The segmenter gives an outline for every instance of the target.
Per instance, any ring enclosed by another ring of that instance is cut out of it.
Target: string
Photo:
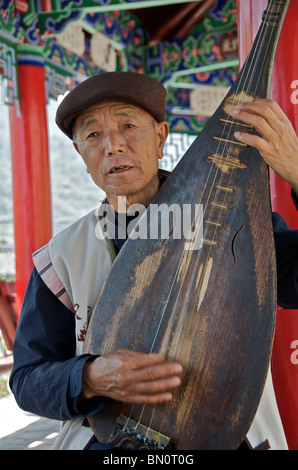
[[[191,291],[193,283],[193,279],[197,269],[200,260],[198,256],[197,259],[195,267],[193,270],[192,279],[188,286],[188,293]],[[205,269],[208,264],[208,260],[210,259],[210,255],[212,248],[212,246],[211,246],[208,253],[207,260],[205,264]],[[232,179],[234,169],[232,167],[229,180],[229,186]],[[245,79],[245,84],[243,85],[243,89],[245,89],[245,86],[249,72],[246,72]],[[273,1],[271,1],[268,7],[268,16],[270,13],[270,11]],[[235,94],[236,97],[239,91],[240,85],[240,80]],[[264,20],[264,24],[263,22],[262,28],[265,27],[265,22],[267,19],[265,16]],[[219,182],[221,182],[224,177],[222,172]],[[222,210],[219,215],[218,218],[218,222],[220,219],[222,214]],[[215,228],[213,240],[213,242],[215,237],[217,228],[216,230]],[[182,283],[179,292],[179,296],[182,289]],[[227,192],[223,201],[224,203],[227,196]],[[203,274],[202,273],[201,277],[202,281],[204,278]],[[229,133],[231,132],[232,126],[230,126]],[[255,89],[255,93],[256,93],[257,85],[256,85]],[[225,151],[226,150],[224,150],[222,154],[222,158]],[[214,183],[216,178],[214,178],[213,185],[216,184]],[[273,33],[273,29],[272,27],[271,36]],[[252,81],[252,77],[250,80],[250,85]],[[260,41],[261,35],[261,34],[260,34],[259,39]],[[185,298],[186,300],[187,296],[186,294]],[[256,70],[256,65],[254,67]],[[224,147],[225,148],[226,147],[226,143]],[[238,124],[235,122],[234,120],[235,124]],[[218,173],[218,169],[216,173]],[[270,42],[269,40],[268,43]],[[237,143],[236,141],[235,144]],[[218,194],[218,189],[217,192]],[[184,277],[185,279],[185,274]]]
[[[254,60],[258,50],[259,42],[263,40],[262,36],[264,27],[266,27],[265,22],[267,19],[266,17],[265,20],[262,24],[261,29],[256,46],[254,53],[250,62],[246,62],[243,72],[243,76],[245,77],[244,85],[243,86],[240,79],[234,96],[232,107],[235,106],[235,98],[239,92],[240,86],[244,91],[247,78],[250,74],[250,69]],[[216,173],[211,186],[211,190],[208,197],[207,201],[207,205],[208,205],[215,183],[217,174],[220,171],[218,166],[216,172]],[[166,302],[165,309],[168,303],[168,300],[171,294],[173,285],[175,283],[182,261],[182,259],[178,266],[173,283]],[[184,274],[183,280],[180,287],[178,295],[180,295],[185,278],[187,269],[185,269]],[[198,264],[200,260],[200,254],[197,258],[195,269],[192,271],[195,273]],[[224,156],[226,147],[225,143],[221,156],[221,160]],[[270,5],[267,10],[269,15],[269,10],[273,1],[274,0],[270,0]],[[222,138],[225,132],[226,123],[222,132]],[[188,291],[190,290],[193,281],[189,283]],[[227,136],[229,137],[232,127],[231,125]],[[247,64],[249,64],[249,70],[247,71],[245,70],[245,66],[247,69]],[[217,147],[216,153],[218,153],[220,142]],[[206,208],[202,218],[203,222],[206,211]],[[232,169],[230,179],[231,181],[233,171]],[[202,202],[203,194],[201,197],[200,203]],[[208,185],[205,184],[204,191]],[[188,267],[190,263],[190,259],[188,260]],[[220,183],[223,177],[221,174]],[[154,342],[158,334],[156,333]],[[212,247],[210,247],[209,254],[211,251]],[[208,176],[209,178],[210,171]],[[252,77],[250,80],[252,81]],[[253,67],[256,68],[256,66]],[[237,144],[237,142],[234,143]],[[211,165],[214,166],[214,164]],[[200,277],[203,278],[203,276]]]
[[[241,85],[241,92],[248,88],[246,85],[248,79],[250,76],[250,84],[252,81],[252,77],[254,76],[256,68],[258,62],[255,57],[258,52],[259,46],[263,39],[263,33],[266,26],[266,22],[268,18],[266,15],[262,23],[260,31],[254,52],[254,53],[250,61],[247,61],[244,66],[242,76],[242,80],[244,77],[244,81],[243,85],[240,79],[231,104],[231,110],[240,103],[240,96],[236,104],[236,98],[239,94],[240,88]],[[269,12],[275,0],[270,0],[266,13],[269,17]],[[223,149],[221,153],[221,163],[224,156],[227,145],[225,142]],[[215,183],[216,178],[219,171],[220,165],[217,169],[211,188],[213,188]],[[230,137],[231,133],[233,127],[232,124],[229,128],[227,136],[227,141]],[[227,123],[225,123],[222,131],[221,140],[225,134]],[[236,124],[234,117],[228,114],[228,119],[232,120],[233,124]],[[219,150],[222,141],[219,141],[216,152],[217,155]],[[211,190],[210,192],[209,198],[211,195]],[[208,205],[209,200],[208,198],[207,203]],[[211,173],[212,167],[209,173]],[[253,70],[250,69],[253,67]],[[245,69],[248,68],[248,70]]]
[[[229,183],[229,185],[232,179],[233,173],[234,170],[232,169],[230,174]],[[189,284],[188,290],[190,291],[193,283],[193,279]],[[241,81],[239,83],[235,96],[237,96],[237,92],[239,91]],[[210,247],[209,252],[207,259],[207,261],[209,257],[212,249],[212,247]],[[222,173],[220,180],[221,183],[223,176],[223,174]],[[246,76],[245,83],[247,80],[248,75],[246,73]],[[268,10],[270,10],[271,6],[271,4],[268,8]],[[224,203],[227,196],[227,193],[225,196]],[[273,29],[272,27],[271,36],[273,33]],[[231,132],[231,130],[232,126],[231,125],[229,132]],[[218,220],[220,220],[221,214],[220,215],[218,218]],[[256,93],[257,86],[256,84],[255,91]],[[205,267],[206,267],[208,263],[206,261]],[[194,268],[193,273],[197,271]],[[201,275],[201,279],[203,279],[203,277],[205,276]],[[199,261],[198,259],[196,266],[196,268]],[[266,16],[265,18],[265,22],[267,20]],[[252,77],[250,81],[251,83],[252,81]],[[185,297],[186,300],[187,296],[187,294]],[[256,68],[256,65],[253,67]],[[216,231],[215,229],[215,233],[216,235]],[[236,121],[235,124],[237,124]],[[183,305],[182,308],[183,310]],[[268,12],[269,15],[269,11]]]
[[[250,62],[250,66],[248,71],[244,75],[244,82],[243,86],[239,80],[239,83],[237,89],[234,96],[233,101],[231,108],[235,107],[235,100],[239,92],[240,86],[241,85],[242,91],[245,90],[250,89],[256,70],[258,61],[253,58]],[[263,33],[262,29],[266,28],[266,21],[268,20],[270,13],[274,0],[270,0],[262,26],[258,41],[255,50],[254,55],[257,52],[261,38]],[[228,118],[234,124],[230,126],[228,131],[227,140],[229,139],[232,131],[233,125],[238,125],[234,118],[229,115]],[[256,97],[256,92],[263,68],[264,61],[259,72],[259,77],[257,83],[256,83],[254,92],[249,95],[255,97]],[[227,145],[225,142],[221,157],[221,163],[225,153]],[[221,183],[224,177],[223,172],[222,172],[220,177],[219,184]],[[217,175],[218,171],[217,169],[214,179],[212,187],[214,187],[215,182]],[[270,39],[267,44],[267,48],[264,56],[265,58],[269,47]],[[226,124],[222,132],[221,138],[223,138],[225,132]],[[229,185],[234,171],[232,167],[231,171],[231,175]],[[278,13],[281,6],[281,2],[278,2]],[[216,197],[218,196],[219,190],[216,190]],[[271,35],[272,36],[274,29],[272,26]],[[237,105],[240,103],[240,97],[239,97]],[[227,195],[225,195],[224,202],[225,202]],[[250,76],[248,86],[247,81]],[[227,154],[231,146],[230,144]],[[253,70],[250,69],[253,67]]]
[[[182,256],[173,280],[171,286],[162,314],[160,316],[160,320],[156,330],[155,336],[150,349],[150,354],[153,351],[155,344],[161,325],[163,321],[167,306],[173,290],[179,271],[183,258]],[[169,320],[167,329],[171,328],[170,327],[171,321],[171,317],[173,318],[173,313],[176,309],[178,304],[177,300],[180,296],[186,273],[184,277],[182,281],[170,319]],[[246,77],[244,84],[242,87],[244,91],[245,85],[250,69],[254,61],[254,56],[249,64],[249,70],[246,72],[245,67],[247,68],[247,61],[243,71],[243,76]],[[209,198],[211,197],[211,193],[214,186],[217,174],[220,171],[218,166],[215,174],[207,202],[207,207],[209,202]],[[240,88],[241,83],[240,79],[237,88],[235,92],[231,109],[235,106],[235,100]],[[200,203],[201,203],[210,176],[213,168],[214,164],[212,164],[201,198]],[[143,405],[142,409],[136,428],[141,421],[145,407],[145,405]],[[226,144],[225,144],[222,152],[221,159],[223,158],[225,152]],[[225,134],[226,124],[225,122],[223,129],[221,137]],[[220,147],[221,142],[219,142],[216,152],[217,154]],[[256,54],[258,49],[258,43],[253,53]],[[130,419],[133,409],[134,405],[133,404],[128,420]],[[151,417],[150,424],[151,425],[155,409],[154,410]],[[260,41],[262,36],[262,31],[259,36],[258,41]],[[229,137],[232,127],[231,125],[228,134]],[[207,257],[209,258],[211,250],[211,246]],[[265,26],[265,21],[262,25],[262,30]],[[192,286],[193,282],[193,278],[189,285]],[[196,271],[196,269],[193,270],[193,276]],[[197,259],[197,265],[200,260]],[[199,256],[196,258],[200,258],[200,254]],[[185,274],[187,270],[185,269]],[[203,276],[200,277],[203,279]],[[190,290],[190,287],[187,289]]]
[[[238,92],[239,92],[241,82],[239,80],[239,83],[233,99],[232,107],[232,109],[235,104],[235,97],[236,97]],[[190,283],[189,282],[188,290],[190,290],[193,284],[193,280],[194,274],[196,271],[196,269],[193,270],[192,279]],[[168,297],[169,299],[172,289],[173,285],[175,282],[177,275],[180,266],[179,266],[176,272],[175,279],[173,283],[169,294]],[[180,286],[179,293],[177,297],[180,297],[180,293],[182,288],[183,283],[185,279],[185,275],[184,273],[184,278]],[[211,192],[213,188],[215,183],[216,177],[214,177],[213,183],[211,189],[208,200],[210,198]],[[225,152],[226,144],[225,142],[224,148],[222,152],[221,159],[223,158]],[[157,333],[156,333],[151,349],[152,351],[157,335]],[[155,410],[154,408],[154,410],[151,417],[150,424],[149,426],[151,426],[152,421]],[[245,82],[247,81],[247,77],[250,75],[248,70],[246,74]],[[230,175],[230,180],[231,182],[233,172],[233,168]],[[228,139],[231,131],[232,127],[231,125],[228,134]],[[178,304],[177,299],[174,310],[174,312]],[[224,129],[222,133],[222,137],[224,134],[224,132],[226,125],[225,123]],[[143,407],[140,419],[140,421],[144,410],[144,407]],[[250,63],[250,68],[254,61],[252,60]],[[211,251],[211,247],[209,250],[208,259]],[[245,89],[245,83],[241,86]],[[217,150],[218,151],[220,144],[219,142]],[[265,27],[265,23],[263,23],[262,27]],[[257,50],[257,46],[254,52],[255,54]],[[197,263],[195,264],[198,264],[199,260],[197,258]],[[261,35],[261,34],[260,34],[259,39],[260,41]],[[222,180],[222,176],[221,175],[220,181]],[[167,300],[166,305],[167,307],[168,302]],[[218,173],[219,169],[215,172]],[[201,279],[203,279],[203,276],[201,276]],[[239,102],[241,100],[238,100],[238,104]],[[182,306],[182,310],[183,308],[185,306]],[[207,266],[207,263],[204,265]],[[186,300],[187,296],[185,296]],[[169,325],[168,323],[168,327],[169,329]],[[216,229],[215,232],[216,234]],[[189,264],[190,260],[188,263]],[[185,272],[186,273],[187,269]],[[162,317],[163,319],[163,314]]]
[[[264,40],[262,36],[265,28],[267,27],[266,22],[268,18],[266,15],[269,15],[274,0],[270,0],[267,9],[265,17],[262,23],[256,46],[254,50],[254,54],[249,62],[248,60],[243,68],[241,80],[244,76],[244,84],[240,79],[236,89],[231,106],[232,110],[236,105],[236,101],[241,85],[241,91],[247,90],[246,83],[249,78],[249,83],[248,88],[250,87],[255,73],[258,62],[255,58],[255,56],[258,52],[259,44]],[[168,322],[167,330],[170,330],[170,326],[177,308],[183,284],[185,281],[186,273],[190,263],[189,251],[188,254],[184,253],[180,260],[163,309],[150,350],[150,354],[153,352],[156,340],[159,333],[170,298],[177,279],[182,262],[186,256],[189,256],[182,280],[175,303]],[[220,161],[222,161],[226,152],[227,142],[232,131],[233,125],[237,123],[229,113],[228,119],[231,119],[228,131],[228,136],[225,140],[222,152],[221,151]],[[188,292],[192,290],[194,279],[200,259],[202,251],[202,249],[196,258],[195,269],[193,269],[191,281],[188,285]],[[214,188],[218,174],[220,171],[220,165],[217,166],[209,194],[207,198],[207,202],[206,206],[208,207],[212,192]],[[215,163],[212,162],[201,197],[199,204],[202,202],[208,181],[214,168]],[[141,413],[136,428],[141,421],[144,411],[146,405],[143,405]],[[223,139],[227,126],[227,122],[225,122],[220,139]],[[155,406],[151,416],[151,418],[147,433],[151,427],[151,425],[156,408]],[[221,183],[224,177],[223,172],[222,171],[218,182]],[[206,259],[209,260],[212,248],[211,245]],[[233,174],[233,168],[231,168],[229,183],[230,184]],[[221,144],[221,141],[219,141],[216,152],[217,155]],[[205,209],[202,219],[200,223],[203,223],[205,215],[207,209]],[[128,422],[132,414],[134,403],[131,409],[130,415],[127,421]],[[221,210],[217,220],[219,221],[222,214]],[[201,275],[200,280],[204,279],[203,273]],[[217,231],[215,228],[213,241]],[[216,193],[216,198],[219,192],[217,188]],[[184,299],[184,303],[186,302],[187,294]],[[188,235],[192,232],[192,226],[191,228]],[[274,28],[272,28],[271,34],[272,36]],[[257,85],[256,85],[254,94],[256,93]],[[205,266],[205,270],[208,263],[206,261]],[[238,98],[238,105],[240,102],[240,98]],[[225,202],[227,195],[227,192],[224,199]],[[249,63],[248,71],[246,69]],[[213,208],[211,206],[211,214]],[[251,72],[251,67],[254,70]],[[237,141],[234,142],[237,146]],[[259,78],[261,73],[260,71]]]
[[[150,354],[153,350],[154,346],[158,333],[158,330],[162,322],[165,311],[175,283],[183,260],[183,257],[182,257],[177,268],[174,279],[172,282],[171,288],[169,292],[168,297],[165,303],[165,306],[163,310],[157,330],[150,350]],[[207,201],[207,206],[211,196],[212,190],[215,184],[215,176],[210,191]],[[239,81],[236,92],[235,91],[235,96],[238,94],[241,82]],[[225,151],[226,143],[224,146],[221,159],[223,156]],[[223,137],[226,125],[225,123],[222,133],[222,137]],[[261,40],[262,31],[259,36],[258,41],[258,43]],[[262,22],[261,30],[266,26]],[[210,169],[207,179],[208,180],[210,176],[211,171]],[[201,204],[203,197],[203,193],[202,195],[199,204]],[[257,52],[257,48],[256,46],[254,53],[255,55]],[[216,154],[220,146],[219,142],[217,149]],[[204,192],[207,187],[206,183],[203,192]],[[216,174],[220,171],[217,167]],[[249,70],[245,72],[247,77]],[[203,222],[205,211],[202,218]],[[247,61],[245,65],[247,68]],[[191,233],[192,227],[189,233]],[[214,164],[211,165],[214,167]],[[273,0],[269,0],[272,2]],[[234,143],[237,144],[237,142]],[[185,274],[184,277],[185,280]],[[254,60],[254,55],[253,58]],[[245,71],[245,66],[244,69]],[[189,261],[188,264],[189,266]]]

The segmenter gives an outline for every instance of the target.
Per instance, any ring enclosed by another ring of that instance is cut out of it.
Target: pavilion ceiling
[[[208,117],[205,111],[214,95],[214,87],[230,87],[238,72],[237,17],[237,0],[39,0],[14,0],[0,0],[0,83],[7,105],[18,100],[17,67],[19,63],[37,63],[44,66],[47,98],[56,98],[90,75],[110,70],[129,70],[149,74],[164,84],[168,92],[168,115],[171,129],[177,132],[198,133]],[[203,96],[202,111],[193,108],[191,102],[192,91],[205,85]]]
[[[216,0],[204,0],[200,2],[196,1],[184,4],[178,4],[139,9],[135,9],[133,13],[148,30],[149,36],[148,43],[152,44],[169,40],[181,39],[189,35],[192,29],[200,23],[206,12],[215,6]]]

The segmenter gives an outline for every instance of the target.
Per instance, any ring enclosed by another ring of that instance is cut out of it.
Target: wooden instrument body
[[[107,443],[115,430],[117,418],[121,413],[171,438],[171,444],[176,449],[235,449],[242,442],[254,417],[262,392],[269,363],[274,332],[276,304],[275,255],[272,227],[267,166],[257,151],[238,144],[232,134],[237,130],[254,131],[228,122],[232,102],[243,77],[241,73],[223,102],[159,191],[152,204],[162,205],[204,204],[204,242],[200,250],[186,251],[184,238],[175,239],[171,232],[168,238],[128,240],[117,257],[104,284],[102,291],[91,318],[85,343],[85,350],[92,354],[104,354],[123,348],[147,352],[163,352],[167,358],[181,363],[184,370],[181,387],[174,391],[174,398],[170,403],[144,407],[109,401],[97,415],[87,418],[98,439]],[[264,53],[276,38],[270,37],[258,45],[263,69],[247,85],[235,102],[267,96],[269,70],[272,58]],[[247,61],[253,61],[253,49]],[[123,440],[119,445],[129,445]]]

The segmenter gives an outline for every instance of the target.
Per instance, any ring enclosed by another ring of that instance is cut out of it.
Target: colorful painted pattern
[[[117,54],[116,69],[121,70],[131,70],[146,73],[164,83],[168,90],[168,118],[172,131],[193,133],[197,134],[206,122],[206,116],[177,115],[172,113],[173,108],[189,109],[190,85],[205,84],[217,86],[230,86],[238,72],[237,67],[211,71],[207,73],[201,73],[199,68],[207,64],[211,65],[219,61],[238,57],[237,50],[236,21],[237,17],[236,0],[217,0],[213,9],[208,12],[201,23],[195,27],[189,36],[180,40],[162,42],[153,46],[148,45],[148,32],[133,14],[133,10],[129,11],[115,8],[122,8],[123,4],[136,3],[140,0],[51,0],[53,12],[42,12],[41,2],[16,0],[0,0],[0,43],[2,47],[2,63],[8,63],[6,49],[10,39],[12,49],[21,52],[24,45],[31,46],[33,55],[35,47],[41,50],[46,73],[47,96],[55,98],[64,91],[71,88],[84,78],[105,71],[94,64],[90,52],[90,41],[93,33],[99,32],[111,39]],[[85,35],[85,52],[79,56],[61,46],[55,39],[57,35],[63,33],[73,21],[79,22]],[[178,78],[175,87],[167,85],[177,73],[185,70],[185,75]],[[89,7],[113,7],[113,11],[100,11],[90,12]],[[21,60],[26,60],[23,52]],[[19,61],[21,55],[17,53]],[[195,73],[188,73],[194,69]],[[16,92],[13,99],[17,99]]]

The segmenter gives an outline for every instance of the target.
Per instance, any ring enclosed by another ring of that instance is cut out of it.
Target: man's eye
[[[99,135],[98,132],[94,132],[90,133],[87,137],[87,139],[91,138],[96,137]]]
[[[125,128],[131,129],[135,127],[133,124],[128,123],[124,125],[124,129]]]

